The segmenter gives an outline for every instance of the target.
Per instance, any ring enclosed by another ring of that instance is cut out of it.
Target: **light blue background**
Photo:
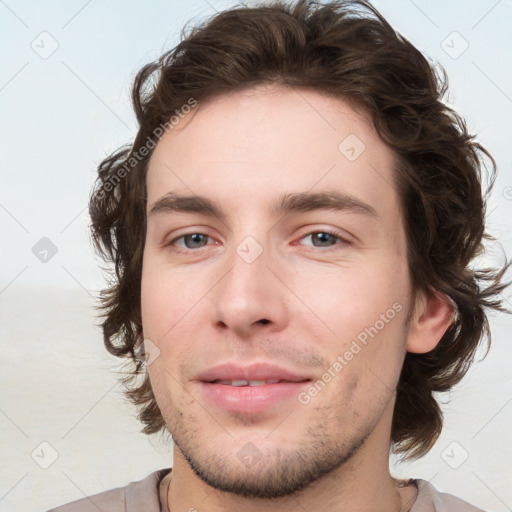
[[[0,70],[0,170],[2,178],[0,213],[2,245],[0,264],[1,367],[0,448],[0,509],[35,512],[143,477],[150,471],[171,465],[170,449],[160,439],[141,436],[131,408],[124,403],[110,367],[114,361],[105,354],[93,310],[93,297],[104,284],[88,240],[86,203],[97,165],[106,155],[135,136],[136,127],[129,100],[132,79],[141,66],[177,44],[181,27],[192,17],[195,24],[235,3],[219,1],[16,1],[0,1],[0,27],[2,55]],[[394,27],[434,60],[445,66],[451,82],[449,102],[466,118],[469,128],[497,159],[500,173],[489,206],[488,228],[512,255],[512,158],[511,145],[512,89],[512,0],[455,1],[383,0],[374,2]],[[396,469],[396,474],[426,478],[440,489],[456,494],[487,510],[512,511],[511,468],[512,381],[508,364],[512,359],[510,317],[491,318],[495,344],[486,360],[474,366],[463,384],[445,398],[446,428],[440,440],[425,460]],[[45,471],[30,456],[41,442],[48,442],[58,453],[58,459]],[[41,263],[30,250],[45,235],[59,250],[47,264]],[[57,51],[44,60],[32,48],[45,30],[59,43]],[[457,458],[460,445],[468,454],[468,460],[454,470],[442,458],[452,441]],[[467,41],[468,49],[455,60],[445,50],[448,41],[455,55]],[[491,263],[501,256],[497,251],[486,256]]]

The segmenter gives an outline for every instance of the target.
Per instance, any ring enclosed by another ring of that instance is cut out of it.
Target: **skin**
[[[157,351],[148,369],[157,402],[175,443],[172,478],[168,496],[170,510],[246,511],[337,510],[401,510],[408,510],[416,495],[411,487],[399,490],[389,473],[388,457],[395,390],[406,351],[427,352],[435,346],[451,321],[451,307],[442,295],[413,295],[406,262],[406,240],[399,200],[393,181],[393,153],[380,139],[368,117],[340,99],[333,99],[315,91],[272,86],[261,86],[217,98],[199,106],[157,144],[149,165],[147,180],[147,227],[142,278],[142,313],[144,336]],[[402,308],[345,366],[306,404],[294,396],[257,414],[231,413],[204,399],[197,374],[219,363],[272,362],[317,381],[365,330],[396,304]],[[347,193],[375,209],[376,216],[351,209],[339,211],[321,209],[275,216],[268,211],[274,199],[286,193],[329,190]],[[189,212],[150,213],[155,202],[170,192],[202,195],[219,204],[225,218]],[[353,162],[338,147],[349,135],[354,133],[366,148]],[[239,245],[251,235],[263,252],[250,264],[236,252]],[[250,442],[260,459],[248,468],[237,455]],[[179,237],[196,233],[205,234],[192,240]],[[335,229],[341,237],[319,234]]]

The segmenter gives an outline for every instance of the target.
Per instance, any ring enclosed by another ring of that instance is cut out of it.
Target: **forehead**
[[[200,104],[160,140],[152,155],[148,170],[148,209],[163,195],[169,192],[210,197],[220,204],[239,211],[260,206],[265,207],[277,197],[289,193],[322,190],[335,190],[352,195],[371,205],[384,215],[396,209],[398,203],[393,180],[394,155],[380,138],[367,115],[355,109],[344,100],[329,97],[317,91],[279,86],[260,86],[219,97],[205,104]]]

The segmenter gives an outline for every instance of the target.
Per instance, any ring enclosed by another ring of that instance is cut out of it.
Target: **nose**
[[[290,302],[286,297],[287,289],[276,275],[278,266],[270,261],[269,253],[265,250],[253,261],[246,258],[242,251],[234,251],[228,263],[229,269],[226,274],[215,287],[211,296],[213,323],[217,329],[229,330],[239,338],[249,338],[260,331],[271,333],[284,329],[288,323],[289,313],[287,306]]]

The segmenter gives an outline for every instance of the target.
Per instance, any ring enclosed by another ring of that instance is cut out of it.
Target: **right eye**
[[[169,247],[177,247],[181,249],[175,252],[182,253],[188,253],[206,246],[209,245],[205,243],[210,237],[202,233],[195,232],[197,233],[191,233],[179,236],[170,241],[166,246]],[[177,243],[180,241],[183,241],[184,246]]]

